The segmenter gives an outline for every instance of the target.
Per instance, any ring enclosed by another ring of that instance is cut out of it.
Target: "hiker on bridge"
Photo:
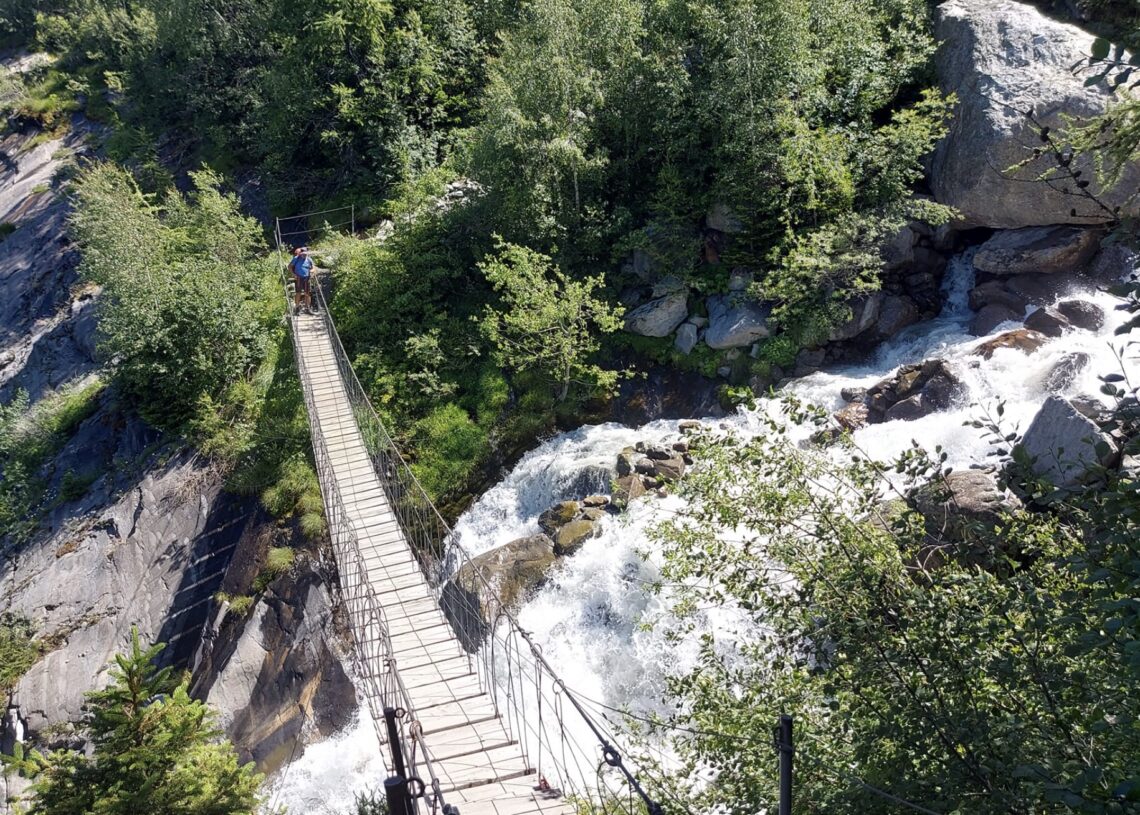
[[[303,300],[306,313],[312,313],[311,296],[311,278],[314,265],[307,247],[302,246],[294,249],[294,256],[289,263],[289,267],[294,277],[295,283],[295,295],[294,312],[299,311]]]

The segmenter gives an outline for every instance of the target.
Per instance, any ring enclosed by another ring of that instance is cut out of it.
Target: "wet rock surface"
[[[868,423],[898,420],[912,420],[949,407],[964,392],[962,383],[944,360],[929,360],[922,363],[904,366],[892,377],[882,380],[867,391],[865,400]]]
[[[1004,349],[1013,349],[1028,354],[1035,351],[1048,341],[1048,336],[1028,328],[1022,328],[1009,331],[980,344],[975,348],[973,354],[989,360],[997,350]]]
[[[471,559],[444,585],[440,605],[468,650],[476,650],[483,642],[488,633],[485,621],[496,619],[501,609],[514,610],[542,585],[550,568],[556,562],[555,543],[544,533],[514,540]]]

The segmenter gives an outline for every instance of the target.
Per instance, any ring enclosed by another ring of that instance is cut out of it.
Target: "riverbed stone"
[[[1077,328],[1097,332],[1103,327],[1105,320],[1105,314],[1099,305],[1086,300],[1070,299],[1061,301],[1056,306],[1057,311],[1067,319],[1070,324]]]
[[[480,649],[490,632],[487,621],[496,619],[501,609],[515,609],[539,588],[556,559],[554,544],[546,534],[539,534],[517,539],[475,557],[462,566],[456,574],[445,583],[441,592],[440,606],[464,648],[470,653]]]
[[[1023,312],[1013,310],[1002,304],[993,303],[983,306],[972,319],[969,332],[975,336],[985,336],[993,332],[996,327],[1005,322],[1021,320]]]
[[[883,379],[867,391],[868,422],[873,423],[896,420],[912,420],[949,407],[963,390],[963,385],[944,360],[935,359],[901,367],[893,376]]]
[[[999,305],[1011,310],[1020,315],[1024,314],[1024,310],[1028,303],[1023,296],[1010,290],[999,280],[991,280],[976,286],[969,292],[969,305],[971,309],[979,310],[988,305]]]
[[[1075,488],[1087,478],[1091,467],[1110,465],[1117,452],[1112,439],[1092,421],[1075,409],[1069,401],[1053,394],[1047,398],[1023,436],[1019,446],[1036,473],[1061,488]]]
[[[595,521],[585,518],[581,518],[571,522],[559,529],[553,548],[554,554],[561,557],[572,555],[580,549],[588,539],[599,534],[600,530]]]
[[[561,528],[572,521],[577,515],[580,509],[578,501],[568,500],[559,503],[541,513],[538,518],[538,525],[550,538],[555,538]]]
[[[639,475],[625,475],[616,479],[615,483],[614,502],[620,506],[627,506],[633,501],[645,495],[647,491]]]
[[[1070,387],[1082,371],[1086,368],[1090,361],[1089,354],[1082,352],[1067,352],[1056,362],[1046,376],[1045,389],[1052,393],[1057,393]]]
[[[1049,339],[1043,333],[1026,328],[1022,328],[1005,332],[980,344],[974,349],[973,354],[989,360],[998,349],[1011,348],[1029,354],[1041,347]]]
[[[655,461],[655,474],[657,477],[672,481],[678,480],[685,473],[685,462],[681,456],[676,456],[661,460]]]
[[[1025,328],[1035,331],[1052,338],[1060,337],[1066,330],[1072,328],[1071,323],[1056,307],[1047,306],[1038,309],[1028,316],[1025,321]]]

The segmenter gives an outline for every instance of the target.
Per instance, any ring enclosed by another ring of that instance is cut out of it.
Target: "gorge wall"
[[[243,756],[269,768],[303,749],[303,742],[342,725],[355,709],[355,696],[342,661],[345,652],[335,632],[335,606],[318,553],[301,554],[291,572],[273,582],[245,617],[214,599],[218,590],[244,592],[257,574],[268,546],[295,538],[294,530],[276,522],[261,509],[258,497],[226,492],[221,474],[193,450],[151,428],[118,398],[113,385],[98,388],[104,363],[98,352],[99,289],[83,282],[77,251],[67,236],[68,203],[62,184],[75,163],[91,155],[99,128],[76,115],[63,135],[51,138],[35,128],[13,124],[0,142],[0,223],[7,224],[0,246],[0,403],[8,404],[25,392],[32,415],[59,395],[87,386],[95,394],[88,414],[30,478],[43,483],[42,497],[31,512],[29,534],[0,539],[0,612],[26,618],[35,626],[39,657],[6,699],[7,713],[0,725],[0,745],[22,737],[41,747],[77,743],[85,693],[108,682],[108,663],[127,646],[133,626],[147,642],[167,642],[162,661],[194,673],[194,690],[212,703]],[[19,56],[0,63],[0,70],[21,71],[33,60]]]

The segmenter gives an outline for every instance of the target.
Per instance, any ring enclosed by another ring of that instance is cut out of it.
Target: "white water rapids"
[[[1095,396],[1099,393],[1098,375],[1120,371],[1123,340],[1112,332],[1128,318],[1111,295],[1090,289],[1063,293],[1096,303],[1106,312],[1105,326],[1098,332],[1076,330],[1050,341],[1029,356],[1015,349],[998,349],[988,361],[972,353],[985,338],[973,337],[967,330],[972,315],[966,298],[973,285],[972,251],[954,258],[943,283],[947,302],[940,317],[903,330],[864,364],[832,368],[794,381],[787,387],[799,397],[831,410],[842,407],[841,388],[871,386],[903,365],[937,357],[947,360],[969,389],[969,398],[952,409],[909,422],[895,421],[865,427],[854,433],[855,444],[879,460],[890,460],[917,440],[928,449],[941,444],[952,467],[959,469],[986,462],[989,447],[978,431],[962,425],[1003,400],[1005,422],[1024,431],[1046,397],[1045,381],[1056,364],[1069,353],[1084,352],[1091,360],[1062,393]],[[655,595],[645,591],[659,569],[645,531],[679,505],[678,497],[636,501],[624,515],[604,517],[600,536],[591,539],[574,555],[561,561],[544,588],[520,610],[519,617],[569,687],[581,696],[609,706],[645,711],[659,710],[665,669],[682,670],[696,658],[696,637],[680,648],[666,639],[670,624],[667,594]],[[608,490],[610,473],[620,450],[639,441],[650,443],[678,438],[677,421],[659,421],[636,429],[612,424],[584,427],[548,440],[522,458],[509,475],[479,499],[456,523],[463,545],[474,555],[538,531],[537,515],[557,502]],[[365,716],[343,734],[307,748],[303,756],[276,776],[271,796],[293,813],[350,813],[354,792],[378,785],[384,773],[372,725]],[[747,635],[750,622],[715,608],[704,617],[709,630],[726,639]],[[745,433],[759,431],[758,413],[743,410],[731,418],[707,420],[714,425],[726,423]],[[1123,362],[1133,374],[1140,372],[1135,356]],[[1017,325],[1011,323],[997,327],[994,335]],[[756,412],[771,407],[760,399]]]

